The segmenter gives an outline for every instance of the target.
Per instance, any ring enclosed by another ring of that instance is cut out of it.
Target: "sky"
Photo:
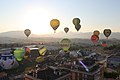
[[[72,22],[73,18],[78,18],[82,21],[80,22],[81,26],[81,30],[80,28],[79,32],[93,32],[94,30],[98,30],[102,33],[104,29],[106,29],[108,28],[112,30],[112,32],[120,32],[120,0],[0,0],[0,33],[3,32],[12,31],[16,31],[18,30],[23,31],[26,29],[30,29],[33,34],[48,34],[55,33],[50,25],[50,21],[53,19],[57,19],[60,21],[60,25],[56,31],[57,32],[65,31],[64,30],[64,28],[67,27],[69,28],[69,31],[76,32],[77,32]]]

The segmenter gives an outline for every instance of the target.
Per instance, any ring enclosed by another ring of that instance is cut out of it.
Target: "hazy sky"
[[[109,28],[113,31],[111,32],[120,32],[120,0],[0,0],[0,32],[12,31],[19,30],[23,30],[23,31],[27,28],[31,29],[32,33],[37,34],[45,34],[52,33],[54,32],[49,23],[51,19],[56,18],[60,20],[60,25],[56,32],[59,32],[64,30],[64,27],[69,27],[70,31],[76,32],[76,31],[72,22],[72,19],[76,17],[80,18],[81,20],[81,26],[82,26],[79,32],[93,32],[94,30],[98,30],[102,33],[105,28]]]

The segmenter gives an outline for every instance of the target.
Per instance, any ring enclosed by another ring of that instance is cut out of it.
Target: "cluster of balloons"
[[[74,18],[73,21],[74,26],[75,24],[75,28],[78,32],[81,27],[80,23],[80,19],[78,18]]]
[[[57,19],[52,19],[50,22],[50,26],[53,28],[54,32],[55,33],[60,24],[60,21]],[[75,28],[78,32],[81,27],[80,23],[80,19],[78,18],[74,18],[73,21],[74,26],[75,24]],[[65,33],[68,33],[69,29],[70,28],[66,27],[64,29]]]
[[[30,49],[26,47],[27,48],[19,48],[14,51],[14,56],[17,60],[18,61],[22,61],[23,58],[27,59],[29,55],[30,51]]]
[[[94,44],[98,42],[99,38],[99,36],[100,32],[97,30],[96,29],[93,33],[93,36],[92,34],[91,39]]]
[[[94,44],[98,42],[99,41],[99,37],[100,33],[98,30],[95,30],[93,33],[92,37],[91,35],[91,40]],[[108,38],[111,34],[111,30],[109,29],[104,29],[103,33],[107,39],[108,39]],[[106,42],[104,40],[102,43],[103,48],[104,47],[106,46]]]

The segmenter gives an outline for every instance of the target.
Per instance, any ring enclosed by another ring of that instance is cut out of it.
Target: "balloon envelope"
[[[97,30],[96,30],[92,33],[95,35],[99,36],[100,32]]]
[[[111,30],[109,29],[105,29],[103,32],[106,37],[108,38],[110,36],[111,32]]]
[[[78,18],[74,18],[73,21],[73,23],[75,26],[79,24],[80,23],[80,19]]]
[[[39,62],[37,63],[42,62],[45,60],[42,56],[41,56],[40,56],[36,58],[36,62]]]
[[[63,38],[60,42],[60,44],[63,50],[67,52],[69,50],[71,42],[71,40],[67,39],[66,37],[64,40]]]
[[[31,34],[31,31],[28,29],[27,28],[24,32],[27,37]]]
[[[68,27],[65,27],[64,30],[66,33],[70,30],[69,29]]]
[[[77,25],[75,25],[75,28],[78,32],[81,27],[81,25],[79,24]]]
[[[28,56],[30,53],[30,48],[26,47],[25,48],[25,52],[24,57],[25,59],[29,57]]]
[[[0,66],[4,69],[12,69],[18,67],[19,65],[14,56],[12,55],[14,54],[6,54],[8,55],[4,54],[6,55],[2,54],[0,58]]]
[[[17,49],[14,51],[14,55],[17,60],[20,61],[23,59],[25,52],[25,50],[23,49]]]
[[[99,37],[95,35],[93,35],[92,34],[91,39],[93,43],[97,43],[99,39]]]
[[[52,19],[50,22],[50,24],[54,31],[59,27],[60,23],[61,22],[57,19]]]
[[[40,55],[44,56],[47,50],[46,47],[43,46],[43,47],[39,49],[39,51]]]

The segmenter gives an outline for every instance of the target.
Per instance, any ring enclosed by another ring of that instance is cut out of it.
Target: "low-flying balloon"
[[[64,30],[66,33],[70,30],[69,29],[68,27],[65,27]]]
[[[81,26],[80,24],[76,25],[75,24],[75,28],[78,32],[80,30]]]
[[[25,52],[25,50],[23,49],[17,49],[14,51],[14,55],[17,60],[17,61],[21,61],[23,59]]]
[[[13,54],[2,54],[0,58],[0,66],[4,69],[12,69],[18,67],[19,65],[15,58]]]
[[[65,38],[61,40],[60,43],[61,46],[64,51],[67,52],[69,49],[71,44],[71,40],[67,38]]]
[[[44,56],[47,50],[46,47],[42,46],[44,47],[39,48],[39,50],[40,56]]]
[[[102,46],[104,47],[108,46],[107,45],[106,41],[102,41]]]
[[[57,19],[52,19],[50,22],[50,24],[54,31],[54,33],[59,26],[60,24],[60,21]]]
[[[24,34],[28,37],[31,33],[32,32],[28,29],[27,28],[24,32]]]
[[[28,56],[30,53],[30,48],[26,47],[25,48],[25,52],[24,57],[25,59],[29,57]]]
[[[93,33],[94,35],[99,36],[100,32],[97,30],[96,29]]]
[[[97,35],[92,35],[91,38],[91,40],[94,44],[98,42],[99,38]]]
[[[36,58],[36,62],[39,62],[37,63],[42,62],[45,60],[44,57],[40,56]]]
[[[109,29],[105,29],[103,32],[106,37],[108,38],[111,34],[111,30]]]
[[[78,18],[74,18],[73,21],[73,23],[75,26],[79,24],[80,23],[80,19]]]

